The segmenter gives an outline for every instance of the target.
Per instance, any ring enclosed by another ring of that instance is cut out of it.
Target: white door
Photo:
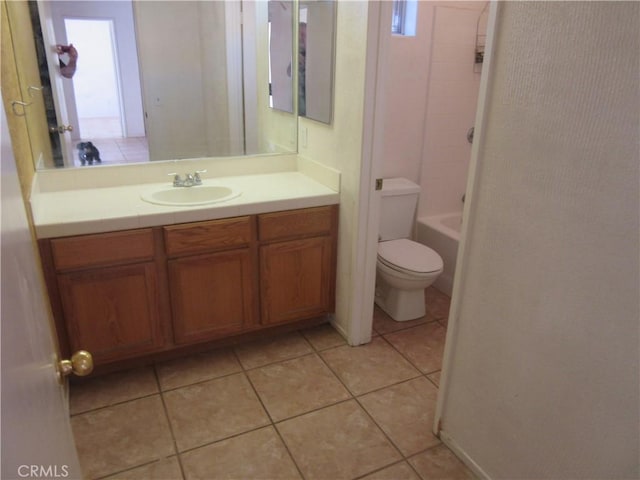
[[[70,125],[70,117],[67,107],[67,102],[65,98],[64,83],[65,80],[60,73],[59,68],[59,58],[56,52],[55,47],[58,42],[56,40],[50,2],[49,1],[38,1],[38,7],[45,49],[47,56],[52,95],[54,100],[55,109],[58,125],[52,126],[59,128],[60,141],[63,159],[65,166],[74,166],[73,151],[73,144],[69,128],[77,128],[77,125]]]
[[[1,401],[2,433],[0,479],[34,478],[82,478],[69,420],[67,389],[58,382],[55,365],[57,360],[56,347],[47,311],[43,289],[39,276],[35,251],[20,190],[7,124],[6,115],[3,107],[0,119],[1,161],[0,175],[1,217],[0,259],[1,279],[0,285],[1,295]]]

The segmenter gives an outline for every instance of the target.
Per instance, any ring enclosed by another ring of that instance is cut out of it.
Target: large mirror
[[[334,66],[335,44],[336,2],[332,0],[299,0],[298,48],[298,115],[325,123],[331,123],[333,102]]]
[[[37,166],[41,168],[99,165],[147,161],[295,152],[297,148],[297,119],[292,110],[271,108],[269,60],[269,1],[175,1],[121,0],[37,1],[37,14],[32,15],[36,37],[40,36],[41,67],[42,77],[49,80],[52,94],[50,125],[60,129],[51,135],[59,142],[62,158]],[[71,61],[67,52],[56,52],[56,44],[66,46],[73,45],[78,55],[76,67],[70,78],[62,74]],[[282,57],[291,59],[295,50],[292,33],[289,40],[278,44]],[[78,145],[90,142],[99,150],[100,162],[94,157],[82,159],[83,151]],[[290,81],[288,94],[282,93],[292,104],[295,93],[294,84]],[[288,30],[294,32],[295,15],[291,15]],[[281,2],[292,10],[293,2]]]
[[[299,0],[297,16],[298,25],[297,32],[298,38],[297,47],[298,51],[297,62],[297,110],[299,116],[330,124],[332,120],[336,15],[336,4],[334,0]],[[293,99],[290,94],[295,79],[296,67],[288,51],[288,46],[292,43],[294,32],[291,27],[295,18],[293,10],[294,1],[269,0],[270,47],[269,62],[271,102],[272,108],[288,112],[294,112]]]

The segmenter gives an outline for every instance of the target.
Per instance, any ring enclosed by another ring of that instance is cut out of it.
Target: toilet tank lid
[[[405,178],[398,177],[396,178],[387,178],[383,179],[382,196],[389,196],[411,194],[420,193],[420,187],[416,184]]]

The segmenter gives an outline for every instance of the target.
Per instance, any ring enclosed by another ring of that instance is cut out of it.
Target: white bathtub
[[[438,289],[447,294],[451,295],[456,264],[457,253],[460,236],[462,217],[461,213],[451,213],[439,215],[419,217],[417,220],[416,233],[418,242],[427,246],[434,250],[442,257],[444,265],[443,273],[439,277],[433,285]]]

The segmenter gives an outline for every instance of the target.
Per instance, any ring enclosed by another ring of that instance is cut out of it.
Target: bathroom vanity
[[[112,214],[111,221],[92,221],[87,210],[80,208],[75,218],[62,224],[45,220],[56,216],[51,212],[52,193],[35,194],[32,203],[45,275],[60,344],[64,355],[83,348],[91,353],[98,368],[175,352],[192,351],[197,347],[273,329],[294,328],[315,320],[326,321],[326,315],[334,311],[338,220],[338,193],[296,171],[271,174],[217,179],[242,191],[242,195],[223,203],[196,207],[176,207],[141,204],[138,192],[126,202],[125,187],[117,187],[124,206],[148,212],[150,207],[156,209],[155,215],[137,213],[137,224],[152,223],[141,228],[112,228],[133,222],[122,212]],[[82,191],[55,192],[58,203],[67,193],[82,203]],[[109,194],[109,188],[94,189],[94,195]],[[262,184],[263,193],[256,191],[256,183]],[[253,201],[251,196],[262,197],[264,201]],[[282,198],[274,198],[274,186]],[[284,187],[287,182],[295,182],[291,188]],[[131,190],[139,192],[139,186],[130,186]]]

